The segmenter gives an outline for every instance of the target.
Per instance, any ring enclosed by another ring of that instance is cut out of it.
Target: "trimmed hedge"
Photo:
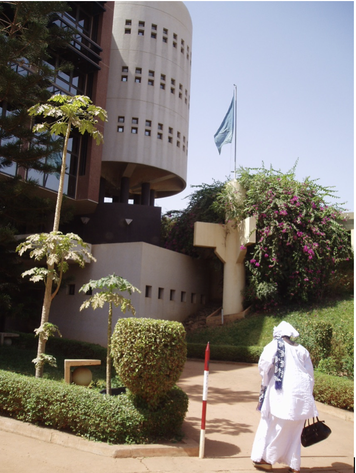
[[[227,361],[251,363],[257,363],[264,347],[252,346],[248,347],[242,346],[220,345],[210,345],[210,359],[220,361]],[[198,343],[187,343],[188,351],[187,358],[193,358],[204,359],[205,355],[206,345]]]
[[[185,365],[187,354],[186,339],[186,333],[182,324],[178,322],[145,318],[127,318],[118,320],[111,341],[111,352],[115,369],[123,383],[132,393],[141,398],[150,406],[155,409],[164,395],[171,389],[179,379]]]
[[[314,394],[315,400],[325,404],[345,410],[354,411],[354,384],[351,379],[328,375],[315,371],[315,377]]]
[[[167,393],[162,400],[156,411],[152,411],[146,404],[129,393],[109,398],[91,390],[81,387],[44,379],[38,379],[0,370],[0,415],[6,416],[41,426],[45,426],[72,433],[90,439],[114,444],[137,443],[151,443],[181,435],[181,427],[188,408],[188,397],[181,389],[176,386]]]

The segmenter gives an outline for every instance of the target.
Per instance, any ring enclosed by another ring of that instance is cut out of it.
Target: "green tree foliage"
[[[272,169],[251,169],[241,167],[238,171],[238,181],[246,191],[246,198],[242,202],[236,199],[232,186],[225,186],[218,196],[216,206],[225,211],[227,220],[237,220],[252,216],[256,217],[257,242],[249,250],[246,260],[248,283],[246,294],[247,303],[261,305],[266,308],[282,302],[295,301],[307,301],[320,298],[328,291],[328,284],[337,270],[340,263],[353,257],[348,233],[342,225],[342,211],[339,207],[326,204],[326,198],[334,198],[332,189],[319,186],[315,181],[306,178],[302,183],[295,180],[295,167],[286,174]]]
[[[54,159],[51,164],[46,158],[55,155],[61,147],[61,143],[49,134],[32,134],[30,120],[27,112],[28,108],[39,102],[43,103],[50,97],[49,86],[57,71],[51,64],[51,52],[66,47],[70,39],[70,32],[66,32],[54,23],[58,12],[64,12],[68,6],[66,2],[0,2],[0,104],[2,111],[0,118],[0,168],[6,168],[15,163],[25,168],[29,167],[47,172],[52,172],[58,168]]]
[[[185,254],[193,257],[197,257],[201,255],[201,249],[193,246],[194,224],[197,221],[215,223],[224,223],[224,211],[220,208],[214,208],[213,205],[217,195],[223,188],[224,184],[220,182],[215,182],[211,185],[205,184],[198,186],[192,186],[198,189],[190,196],[190,201],[187,208],[181,211],[171,211],[162,216],[162,241],[165,248]]]
[[[15,316],[22,321],[32,319],[34,304],[37,309],[36,301],[33,295],[28,282],[22,280],[21,274],[24,270],[23,261],[17,255],[15,251],[18,244],[14,235],[27,233],[32,230],[43,227],[46,223],[49,215],[53,213],[54,203],[36,196],[36,186],[29,182],[25,182],[19,178],[1,181],[0,190],[0,331],[5,331],[5,318]]]
[[[91,280],[86,284],[81,287],[79,291],[86,293],[94,289],[99,290],[81,305],[80,310],[91,307],[94,309],[101,308],[107,303],[109,304],[108,318],[107,339],[106,375],[106,392],[109,397],[111,394],[111,347],[112,325],[113,306],[120,307],[120,309],[124,314],[128,309],[135,315],[136,311],[132,305],[131,300],[124,297],[120,292],[126,292],[130,295],[136,291],[141,292],[128,281],[121,277],[113,274],[98,280]]]

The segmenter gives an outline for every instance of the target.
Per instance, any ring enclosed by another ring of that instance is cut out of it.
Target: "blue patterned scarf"
[[[285,343],[283,339],[281,338],[277,338],[277,349],[274,362],[275,366],[274,378],[275,380],[275,389],[278,390],[282,389],[282,385],[283,381],[285,364]]]

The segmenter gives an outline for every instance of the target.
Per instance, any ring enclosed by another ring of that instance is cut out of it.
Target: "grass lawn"
[[[217,327],[205,328],[198,331],[192,332],[187,335],[187,341],[194,343],[207,343],[221,345],[246,346],[264,346],[272,340],[273,327],[277,325],[283,320],[295,325],[302,321],[309,320],[322,321],[329,322],[333,327],[333,335],[338,339],[353,337],[354,329],[354,302],[352,296],[342,299],[328,301],[322,304],[306,306],[302,308],[294,308],[279,310],[277,309],[275,313],[267,313],[261,312],[248,314],[246,318],[229,325]]]

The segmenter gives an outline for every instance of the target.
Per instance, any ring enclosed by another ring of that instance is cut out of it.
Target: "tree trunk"
[[[59,183],[53,228],[53,232],[57,232],[59,229],[60,216],[63,197],[63,191],[65,174],[66,164],[66,158],[69,138],[71,130],[71,123],[69,120],[65,138],[62,155],[61,171]],[[49,275],[46,279],[44,300],[43,302],[40,327],[49,320],[49,316],[52,299],[52,289],[53,283],[52,274],[51,274],[54,269],[54,265],[48,266]],[[39,336],[37,355],[37,359],[43,354],[45,354],[46,340],[41,332]],[[43,375],[43,362],[36,366],[36,378],[41,378]]]
[[[66,158],[69,138],[71,130],[71,121],[69,120],[64,143],[62,155],[61,173],[60,176],[59,185],[57,197],[54,222],[53,227],[53,232],[57,232],[59,228],[61,209],[63,197],[63,192],[65,175],[66,165]]]
[[[109,397],[111,394],[111,345],[112,323],[112,302],[109,302],[108,328],[107,337],[107,349],[106,370],[106,393]]]
[[[41,317],[41,323],[40,328],[49,320],[49,314],[51,305],[52,297],[52,290],[53,280],[50,273],[46,280],[45,291]],[[41,355],[45,353],[46,341],[42,332],[39,335],[37,354],[37,358],[40,358]],[[44,367],[42,363],[36,366],[35,378],[41,378],[43,375],[43,369]],[[50,272],[53,270],[54,266],[52,265],[47,268]]]

